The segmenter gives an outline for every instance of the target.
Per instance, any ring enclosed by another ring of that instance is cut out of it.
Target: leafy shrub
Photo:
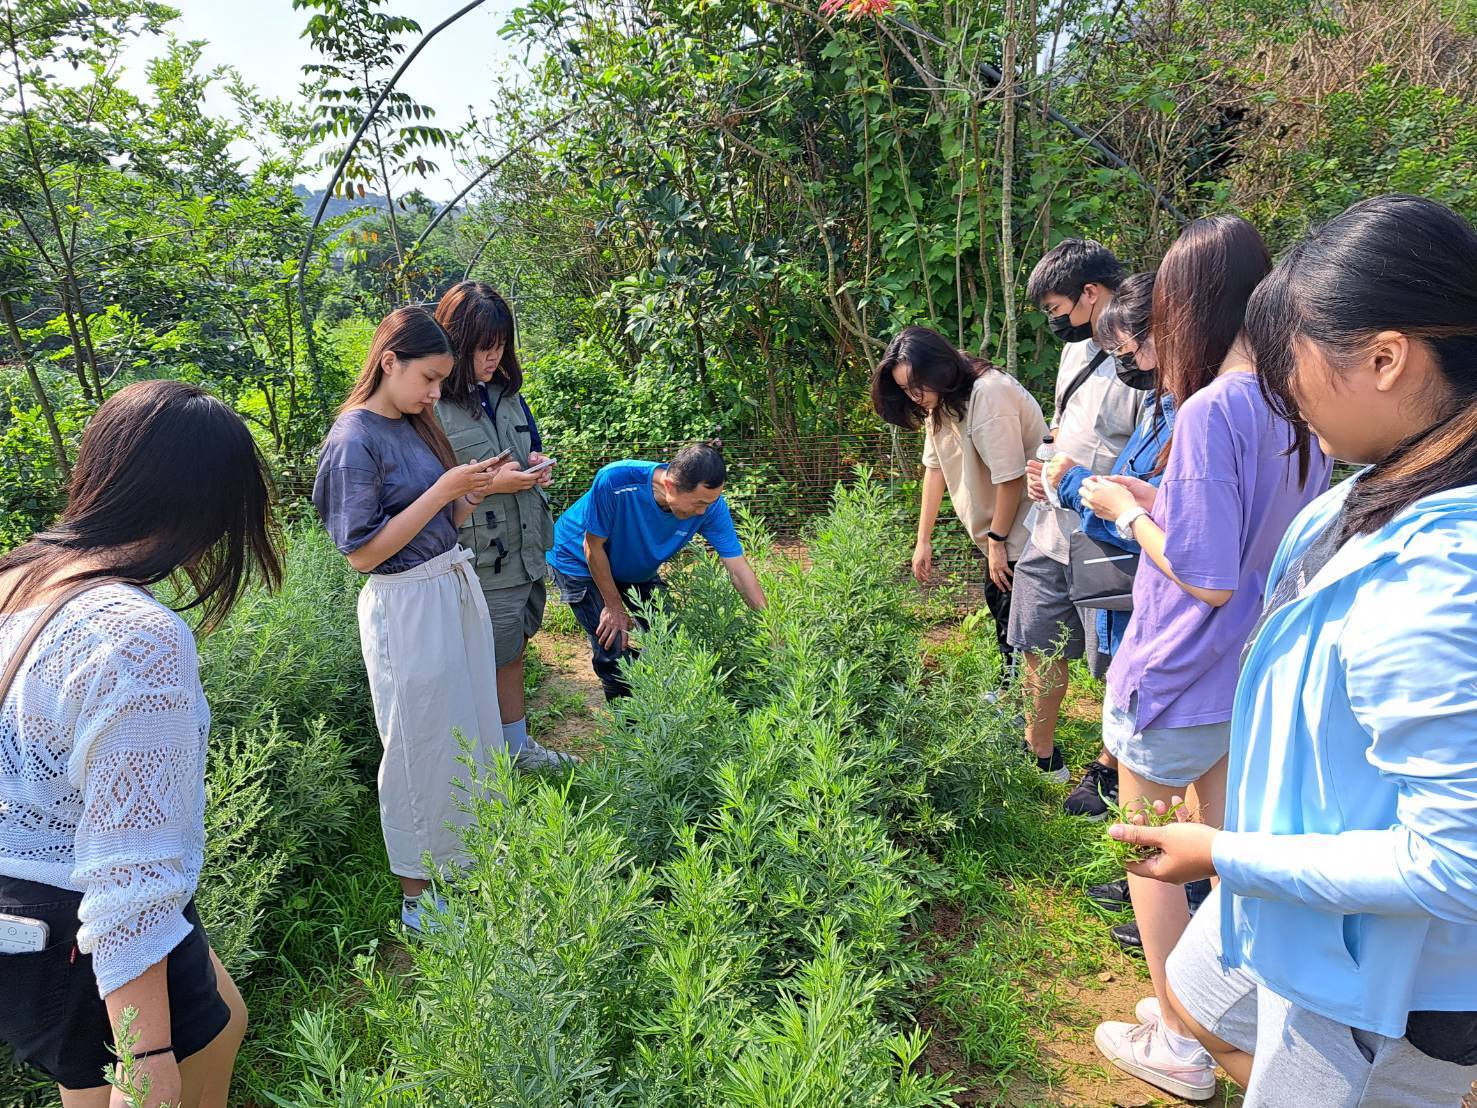
[[[60,512],[65,502],[65,482],[56,460],[48,428],[23,373],[0,371],[0,551],[8,550],[30,538],[34,532],[48,525]],[[56,420],[67,449],[74,451],[87,411],[74,380],[58,372],[42,370],[43,377],[56,405]]]
[[[385,1041],[391,1069],[381,1079],[341,1066],[344,1049],[323,1015],[301,1015],[293,1057],[297,1086],[279,1103],[308,1106],[346,1103],[439,1106],[495,1103],[542,1108],[557,1104],[592,1106],[620,1104],[609,1061],[628,1010],[643,917],[651,909],[649,873],[630,864],[621,841],[594,810],[571,801],[567,790],[518,778],[504,758],[485,772],[470,772],[468,803],[474,820],[466,838],[470,862],[447,891],[450,906],[441,927],[407,949],[415,972],[409,978],[365,966],[366,1015]]]
[[[223,961],[233,973],[245,970],[269,946],[274,928],[265,919],[269,909],[287,910],[284,883],[297,870],[331,861],[368,796],[367,768],[379,749],[370,717],[353,605],[358,581],[320,530],[298,525],[287,532],[287,572],[282,590],[273,596],[258,588],[246,594],[224,627],[200,643],[202,681],[212,712],[212,739],[207,782],[207,856],[198,896],[202,918]]]

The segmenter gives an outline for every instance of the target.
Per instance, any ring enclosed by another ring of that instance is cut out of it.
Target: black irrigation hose
[[[1162,192],[1145,178],[1115,150],[1054,109],[1047,106],[1046,114],[1049,119],[1065,128],[1076,137],[1087,143],[1106,161],[1114,167],[1128,172],[1154,199],[1157,205],[1177,221],[1179,226],[1184,227],[1190,220]],[[888,14],[881,17],[909,34],[947,49],[948,43],[903,18]],[[1004,75],[999,69],[986,62],[978,62],[978,69],[996,88],[1004,83]],[[1026,94],[1021,93],[1022,98],[1029,99]]]

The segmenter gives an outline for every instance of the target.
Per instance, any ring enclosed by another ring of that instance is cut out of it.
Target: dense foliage
[[[254,424],[273,459],[290,474],[308,463],[360,347],[335,338],[408,297],[431,297],[467,273],[493,281],[518,308],[532,395],[556,445],[666,441],[715,432],[770,441],[794,481],[818,473],[812,442],[869,427],[863,382],[879,347],[900,324],[926,321],[1043,386],[1056,353],[1039,316],[1022,303],[1023,276],[1043,249],[1068,233],[1099,236],[1135,265],[1151,265],[1184,217],[1229,207],[1246,211],[1277,245],[1361,195],[1395,188],[1431,194],[1477,215],[1477,14],[1471,0],[1361,0],[1336,6],[1268,0],[1020,3],[828,1],[818,9],[750,0],[629,0],[617,5],[535,0],[514,11],[505,33],[529,49],[531,78],[488,89],[475,119],[443,121],[387,82],[424,28],[382,0],[299,0],[315,60],[299,100],[278,102],[252,90],[249,74],[203,69],[198,46],[173,40],[149,66],[143,96],[120,83],[120,58],[132,36],[170,29],[173,11],[149,0],[42,0],[7,9],[0,34],[0,474],[0,544],[14,541],[53,513],[79,430],[102,397],[137,376],[182,376],[216,388]],[[417,187],[440,152],[477,183],[457,210],[445,213]],[[301,187],[347,154],[325,221],[309,234],[320,196]],[[229,113],[205,110],[209,83],[230,89]]]

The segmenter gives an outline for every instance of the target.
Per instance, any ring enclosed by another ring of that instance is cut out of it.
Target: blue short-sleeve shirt
[[[721,558],[742,556],[743,552],[726,500],[721,496],[700,516],[682,520],[657,504],[652,485],[658,463],[625,459],[608,464],[598,472],[590,489],[558,518],[549,563],[564,576],[590,577],[590,571],[583,551],[586,533],[604,538],[614,580],[621,583],[642,583],[656,576],[662,564],[677,554],[694,536],[701,534]]]

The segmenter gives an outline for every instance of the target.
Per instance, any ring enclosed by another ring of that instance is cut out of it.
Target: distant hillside
[[[388,206],[383,196],[370,194],[361,199],[336,196],[330,199],[324,218],[333,218],[360,208],[371,208],[382,211]],[[294,194],[299,198],[304,210],[310,217],[316,212],[325,190],[321,189],[311,190],[301,185],[295,185]]]

